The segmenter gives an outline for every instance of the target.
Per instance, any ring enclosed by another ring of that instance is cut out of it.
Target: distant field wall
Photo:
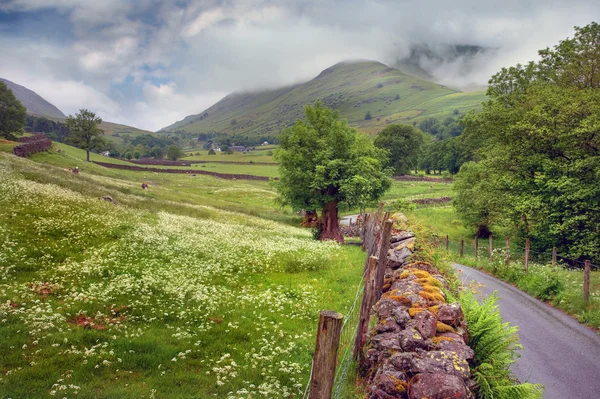
[[[108,163],[93,161],[96,164],[108,168],[136,171],[142,171],[160,173],[190,174],[193,175],[207,175],[223,179],[236,180],[245,180],[268,181],[270,177],[262,176],[257,176],[241,174],[228,174],[213,172],[202,171],[187,169],[165,169],[125,165]]]

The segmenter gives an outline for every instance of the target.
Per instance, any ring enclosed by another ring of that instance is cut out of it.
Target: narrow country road
[[[459,279],[467,286],[473,280],[484,285],[480,289],[483,295],[488,295],[497,290],[499,299],[498,304],[503,319],[519,327],[520,342],[525,347],[512,369],[516,377],[523,382],[541,383],[545,385],[544,399],[600,399],[600,336],[571,317],[528,295],[510,285],[477,270],[458,264],[452,264],[458,272]]]

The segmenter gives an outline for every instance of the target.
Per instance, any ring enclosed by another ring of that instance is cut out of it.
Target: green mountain
[[[272,90],[230,94],[200,114],[188,116],[181,121],[160,130],[165,131],[184,130],[188,132],[200,133],[217,132],[234,134],[271,135],[277,134],[284,128],[293,124],[296,119],[303,117],[303,107],[319,98],[328,106],[335,109],[354,126],[368,133],[376,133],[391,123],[413,123],[432,116],[440,119],[458,114],[462,114],[471,109],[479,107],[485,96],[484,92],[462,92],[428,81],[411,76],[401,71],[373,61],[357,61],[355,62],[342,62],[324,70],[315,78],[308,82]],[[369,112],[371,119],[364,119]]]
[[[57,107],[50,103],[33,91],[25,87],[0,77],[0,81],[4,82],[13,93],[18,100],[26,107],[28,113],[35,116],[43,116],[51,118],[67,118]]]

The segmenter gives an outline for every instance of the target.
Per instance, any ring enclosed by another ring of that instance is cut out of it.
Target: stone
[[[435,349],[439,350],[455,352],[460,357],[465,360],[469,361],[474,359],[474,353],[473,349],[459,341],[453,341],[441,340],[436,345]]]
[[[399,342],[401,349],[406,352],[414,352],[418,348],[423,349],[427,349],[428,345],[425,340],[417,330],[413,328],[409,328],[411,329],[406,329],[397,334],[397,339]]]
[[[397,269],[399,267],[401,267],[406,260],[412,253],[412,252],[408,247],[404,247],[399,250],[390,249],[387,256],[388,260],[392,262],[394,266],[389,266],[393,269]]]
[[[417,331],[421,334],[422,337],[426,339],[434,337],[436,333],[437,319],[434,314],[428,311],[421,311],[414,316],[414,319],[417,321],[416,326]]]
[[[454,326],[458,326],[463,321],[464,317],[461,307],[457,302],[452,304],[440,305],[438,311],[438,320],[446,324]]]
[[[400,345],[399,338],[398,334],[394,333],[388,333],[383,333],[375,335],[371,338],[371,342],[374,348],[380,351],[389,350],[398,351],[402,349]]]
[[[106,196],[102,196],[101,199],[108,202],[113,203],[114,203],[114,201],[112,197],[108,195],[104,195]]]
[[[465,386],[463,379],[455,375],[440,373],[422,373],[414,376],[409,383],[408,394],[408,399],[471,399],[472,395]]]
[[[446,351],[430,351],[420,358],[412,358],[409,367],[404,369],[406,372],[414,374],[425,373],[443,373],[455,375],[464,380],[468,380],[470,377],[470,370],[468,362],[457,354],[456,352]]]
[[[390,363],[389,359],[386,359],[376,373],[372,380],[371,391],[381,391],[390,395],[394,395],[405,390],[408,384],[407,382],[408,376],[403,372],[398,370]]]
[[[394,300],[383,296],[377,303],[375,307],[377,316],[381,319],[391,317],[393,316],[395,311],[399,304]]]
[[[445,332],[443,333],[439,333],[438,336],[441,337],[451,338],[453,340],[461,343],[466,344],[466,341],[465,341],[463,336],[459,334],[450,332]]]
[[[411,250],[413,250],[416,242],[416,238],[409,238],[392,244],[391,243],[391,247],[395,252],[399,251],[403,248],[407,248]]]
[[[400,242],[407,239],[415,237],[415,235],[412,231],[406,230],[407,231],[402,231],[392,236],[390,240],[390,243],[395,243]]]
[[[391,218],[394,222],[398,222],[403,224],[406,223],[407,223],[408,219],[407,218],[403,213],[397,212],[392,215]]]
[[[405,328],[407,324],[407,323],[410,319],[410,315],[407,311],[400,307],[396,307],[393,312],[394,319],[397,324],[398,324],[400,328]]]
[[[395,318],[388,318],[380,319],[380,321],[376,327],[376,332],[379,333],[394,332],[398,332],[400,329],[399,325],[398,325],[394,319]]]

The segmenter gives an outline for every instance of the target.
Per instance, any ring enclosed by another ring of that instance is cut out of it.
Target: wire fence
[[[372,280],[366,288],[364,283],[372,277],[373,269],[368,267],[370,259],[385,249],[387,256],[387,245],[382,244],[384,235],[383,226],[388,218],[390,213],[383,213],[383,204],[380,204],[379,210],[368,215],[361,214],[355,225],[359,230],[363,239],[363,249],[366,253],[367,260],[360,280],[354,289],[354,295],[343,319],[340,331],[336,365],[331,394],[334,399],[344,398],[346,387],[350,386],[348,379],[354,375],[354,368],[356,364],[355,354],[358,338],[361,333],[359,329],[361,325],[361,312],[364,305],[365,298],[371,298],[371,290],[367,296],[367,288],[372,287]],[[314,357],[309,379],[304,390],[303,399],[311,398],[311,385],[313,380],[318,379],[320,373],[315,364]],[[387,231],[391,234],[391,220],[389,226]]]
[[[439,248],[445,248],[454,253],[481,258],[501,259],[505,260],[514,261],[525,262],[526,254],[526,244],[519,242],[511,242],[503,239],[493,239],[491,247],[494,250],[490,252],[490,248],[489,239],[469,240],[447,240],[447,242],[445,237],[437,242]],[[580,270],[584,269],[586,261],[569,257],[556,252],[553,258],[553,254],[556,250],[551,249],[543,251],[536,250],[529,248],[528,262],[543,265],[550,265],[554,263],[558,266],[568,269],[573,269]],[[591,270],[600,270],[600,263],[590,263]]]

